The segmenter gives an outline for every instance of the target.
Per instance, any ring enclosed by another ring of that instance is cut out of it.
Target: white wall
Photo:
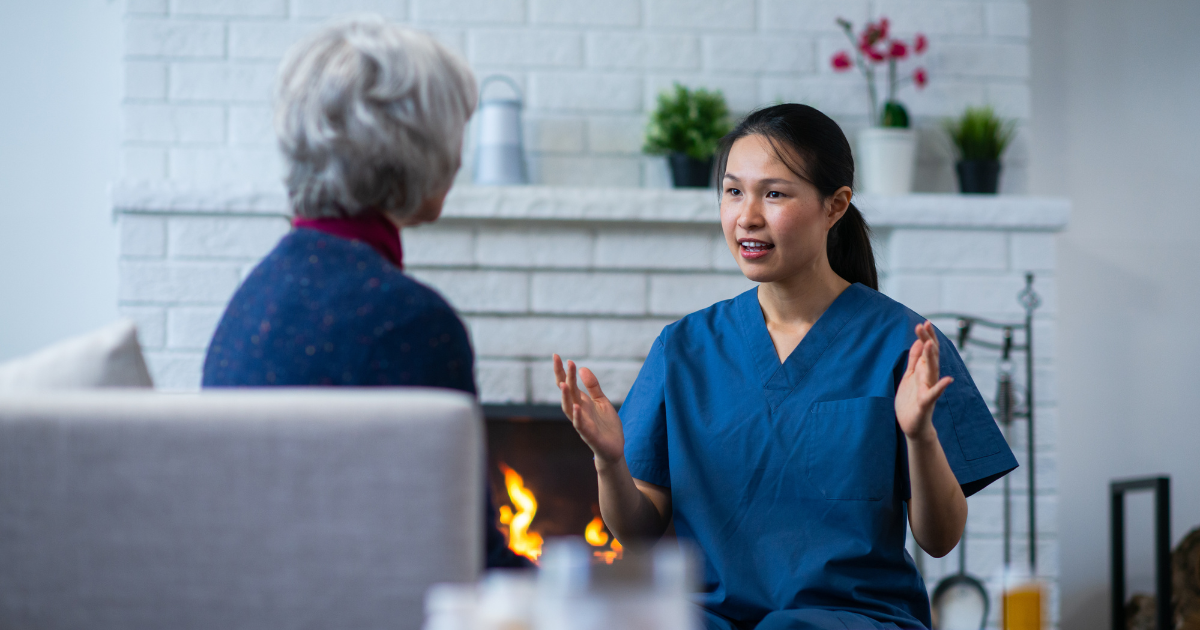
[[[1159,473],[1171,474],[1173,487],[1173,534],[1176,540],[1200,523],[1200,325],[1200,147],[1200,40],[1194,33],[1200,21],[1200,4],[1186,0],[1035,0],[1031,3],[1033,79],[1032,189],[1037,193],[1070,196],[1074,210],[1069,230],[1059,238],[1061,444],[1060,448],[1062,627],[1069,630],[1108,628],[1107,484],[1110,478]],[[1130,536],[1131,586],[1152,589],[1148,501],[1142,500]]]
[[[806,102],[837,118],[850,132],[866,123],[867,106],[863,81],[856,73],[835,74],[829,58],[849,44],[834,22],[841,15],[860,25],[873,14],[891,17],[894,31],[908,38],[918,30],[929,35],[929,53],[907,67],[928,66],[931,84],[923,92],[907,86],[899,94],[924,132],[918,189],[949,191],[954,188],[951,159],[935,117],[958,113],[965,105],[993,102],[1003,114],[1026,120],[1029,110],[1028,10],[1025,0],[416,0],[263,0],[217,3],[200,0],[129,0],[126,21],[125,180],[175,181],[193,187],[252,181],[277,185],[281,170],[270,121],[271,86],[280,57],[293,41],[339,15],[367,9],[430,32],[465,56],[480,79],[497,72],[513,77],[526,93],[526,142],[534,184],[594,186],[666,186],[666,160],[641,155],[644,120],[660,91],[675,82],[723,91],[733,111],[742,113],[779,100]],[[1025,142],[1021,140],[1010,150],[1001,186],[1007,191],[1026,191]]]
[[[0,320],[0,360],[18,355],[67,336],[100,326],[116,317],[116,235],[106,187],[118,177],[121,74],[121,3],[111,0],[57,0],[53,2],[0,2],[0,131]]]

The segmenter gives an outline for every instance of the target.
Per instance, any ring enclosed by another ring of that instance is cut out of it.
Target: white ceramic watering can
[[[521,94],[518,86],[510,77],[494,75],[483,80],[480,87],[480,107],[474,173],[474,183],[480,185],[518,185],[528,183],[522,140],[520,116],[522,108]],[[485,99],[484,92],[490,84],[496,81],[506,83],[517,97]]]

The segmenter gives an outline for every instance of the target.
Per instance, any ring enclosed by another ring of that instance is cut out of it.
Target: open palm
[[[954,380],[950,377],[940,377],[939,354],[939,343],[932,324],[927,321],[916,327],[917,338],[910,349],[906,370],[896,390],[895,409],[897,420],[902,431],[911,438],[926,434],[932,427],[933,409],[939,397]]]
[[[565,367],[559,355],[555,354],[553,358],[556,382],[562,394],[562,408],[578,433],[597,458],[607,463],[616,462],[624,456],[624,438],[621,420],[614,407],[604,394],[596,377],[589,369],[583,368],[578,374],[587,392],[579,390],[576,377],[576,365],[569,360]]]

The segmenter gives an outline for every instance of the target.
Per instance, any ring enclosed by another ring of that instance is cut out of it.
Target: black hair
[[[721,194],[729,152],[735,141],[746,136],[761,135],[771,143],[780,159],[793,173],[814,185],[823,198],[827,198],[844,186],[853,188],[854,174],[854,161],[848,140],[836,122],[815,108],[799,104],[780,104],[753,111],[722,139],[716,161],[717,194]],[[829,231],[827,237],[827,255],[832,270],[848,282],[861,283],[878,291],[878,277],[870,238],[871,232],[860,211],[851,203],[845,213]]]

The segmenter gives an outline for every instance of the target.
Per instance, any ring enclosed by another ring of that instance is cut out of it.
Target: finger
[[[933,325],[932,322],[927,320],[926,322],[926,326],[929,337],[928,341],[932,342],[937,350],[940,346],[940,342],[938,338],[936,329]]]
[[[935,376],[940,373],[940,344],[931,323],[927,322],[929,337],[926,345],[930,364],[933,372]]]
[[[565,415],[570,419],[572,414],[571,410],[574,403],[570,400],[568,388],[565,381],[560,381],[558,384],[561,394],[561,406]]]
[[[905,372],[907,374],[913,373],[915,370],[919,359],[923,350],[923,342],[919,339],[915,340],[909,351],[907,365]]]
[[[577,365],[572,361],[567,361],[567,383],[570,399],[574,403],[578,403],[581,399],[581,394],[578,387],[577,378]]]
[[[941,379],[933,386],[928,391],[925,398],[925,404],[931,406],[936,402],[954,380],[953,377],[946,376]]]
[[[579,435],[589,445],[596,436],[596,429],[594,421],[587,417],[584,413],[580,405],[576,404],[572,408],[571,418],[572,424]]]
[[[566,376],[565,370],[564,370],[561,357],[557,354],[553,354],[552,357],[553,368],[557,385],[560,384],[565,380]]]
[[[931,386],[935,383],[940,375],[937,356],[937,352],[933,343],[929,342],[925,342],[921,358],[924,362],[924,367],[921,375],[925,383]]]
[[[568,418],[577,432],[582,436],[584,436],[586,432],[582,426],[583,415],[578,404],[572,404],[567,411]]]
[[[600,386],[598,379],[591,370],[587,368],[583,368],[580,373],[580,377],[583,384],[586,388],[590,397],[595,400],[600,400],[606,398]]]

